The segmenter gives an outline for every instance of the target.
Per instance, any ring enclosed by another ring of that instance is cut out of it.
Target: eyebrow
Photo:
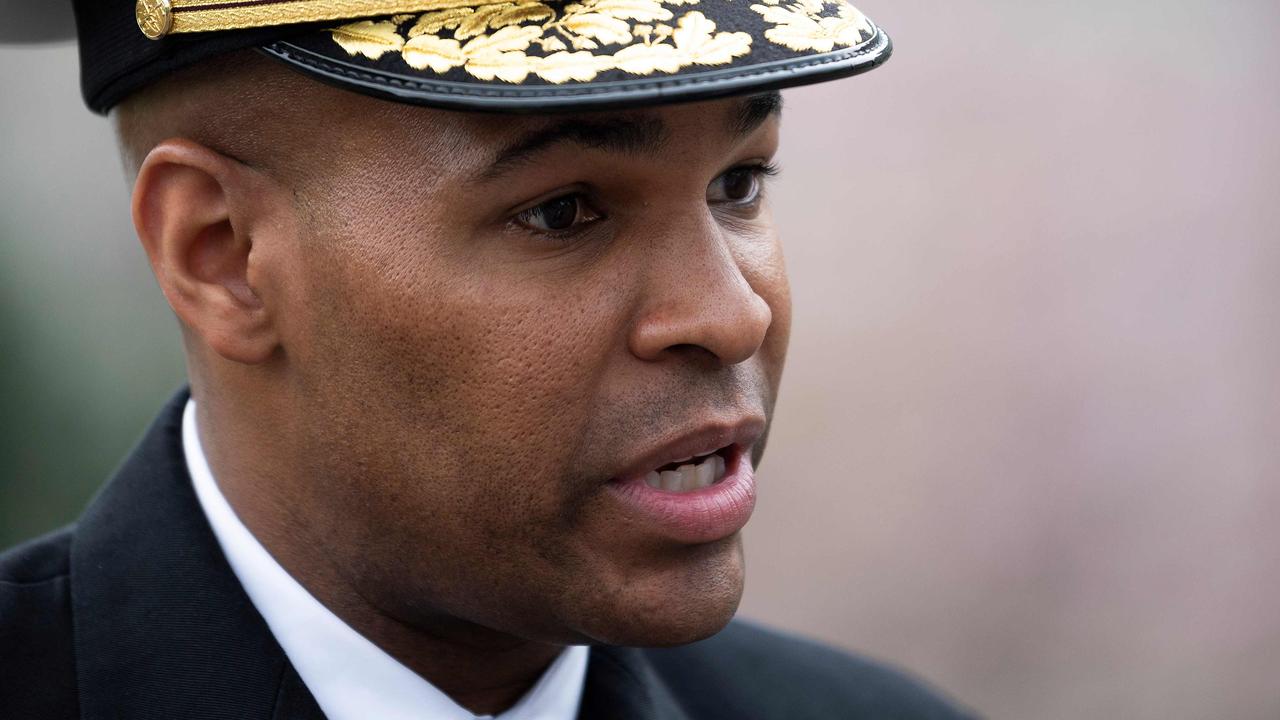
[[[655,154],[662,149],[669,136],[665,123],[654,114],[633,114],[621,117],[603,118],[572,117],[528,133],[502,149],[474,178],[474,182],[490,182],[533,160],[551,147],[563,143],[570,143],[589,149],[629,155]],[[776,90],[748,97],[732,109],[728,126],[736,139],[751,133],[770,117],[781,112],[781,96]]]
[[[736,107],[731,125],[736,138],[740,138],[750,133],[756,129],[772,116],[780,115],[782,110],[782,96],[777,90],[750,96],[742,103]]]
[[[531,132],[518,139],[498,152],[493,160],[474,178],[481,182],[491,181],[532,160],[537,155],[555,145],[568,142],[590,149],[626,154],[656,153],[666,141],[667,135],[665,125],[657,116],[633,115],[625,117],[604,119],[570,118]]]

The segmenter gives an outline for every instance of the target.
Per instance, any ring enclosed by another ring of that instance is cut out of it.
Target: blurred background
[[[851,81],[789,91],[775,207],[786,241],[796,305],[792,350],[768,457],[761,468],[762,501],[748,531],[749,585],[742,613],[902,665],[993,718],[1280,718],[1280,309],[1280,4],[1272,0],[1083,0],[1078,2],[862,0],[861,8],[893,35],[898,51],[886,68]],[[0,546],[72,520],[184,376],[176,323],[152,279],[127,217],[127,196],[109,126],[80,105],[74,46],[0,51]]]

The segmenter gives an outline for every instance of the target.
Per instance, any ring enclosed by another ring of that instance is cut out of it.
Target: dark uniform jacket
[[[233,574],[200,508],[187,471],[180,443],[185,392],[172,400],[138,446],[75,525],[0,554],[0,720],[54,718],[195,720],[207,717],[234,720],[321,719],[323,715]],[[899,718],[958,718],[964,716],[917,682],[884,667],[811,643],[736,621],[714,638],[674,649],[592,648],[580,719],[632,720]]]

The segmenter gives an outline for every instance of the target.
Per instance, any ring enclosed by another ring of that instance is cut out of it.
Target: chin
[[[733,618],[738,605],[737,600],[715,613],[706,613],[697,618],[684,618],[674,619],[664,624],[638,629],[631,641],[624,644],[631,646],[646,647],[668,647],[684,645],[702,640],[712,636],[724,629]]]
[[[634,575],[625,583],[607,592],[606,606],[586,633],[594,643],[642,647],[663,647],[687,644],[710,637],[724,628],[734,616],[741,600],[744,586],[744,572],[740,542],[735,538],[720,547],[704,546],[683,562],[657,570],[642,571],[638,577]]]

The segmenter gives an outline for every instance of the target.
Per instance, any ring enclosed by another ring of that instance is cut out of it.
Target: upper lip
[[[744,415],[707,421],[670,434],[638,454],[636,458],[615,475],[615,479],[625,479],[640,476],[670,463],[714,452],[728,446],[737,445],[748,449],[756,443],[763,433],[766,423],[763,415]]]

